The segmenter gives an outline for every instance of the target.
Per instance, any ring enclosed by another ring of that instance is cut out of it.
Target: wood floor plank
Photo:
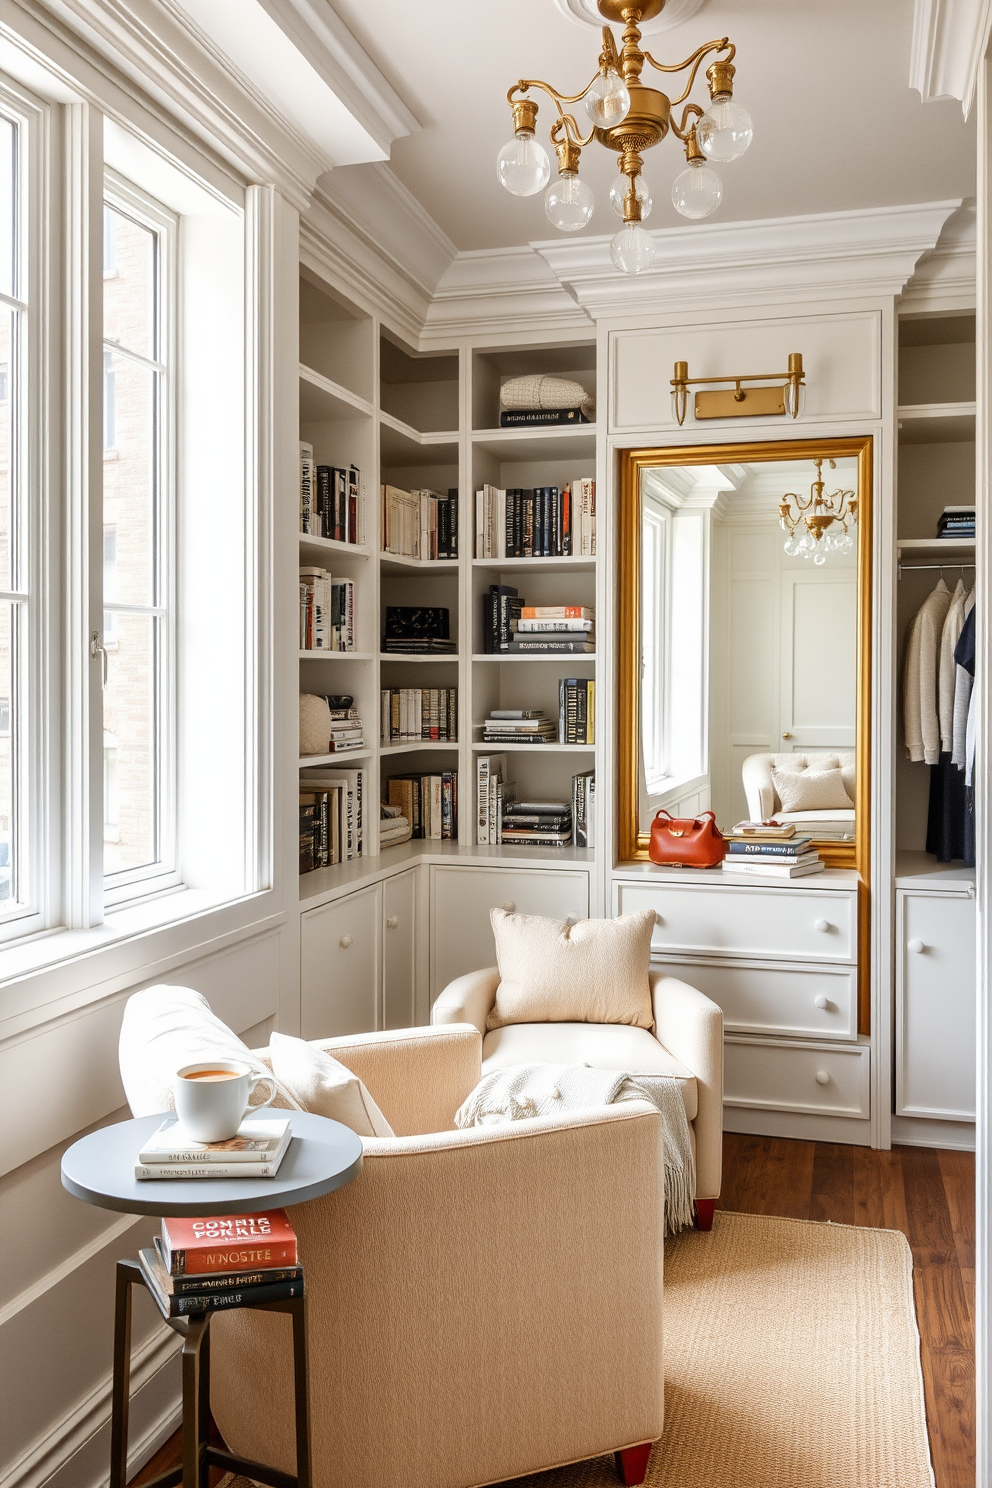
[[[845,1144],[816,1143],[813,1164],[812,1188],[809,1218],[815,1221],[848,1224],[855,1223],[854,1180],[854,1148]]]
[[[886,1152],[865,1148],[853,1148],[854,1181],[854,1223],[871,1227],[899,1229],[905,1234],[907,1226],[905,1195],[901,1163],[898,1152]]]
[[[975,1225],[974,1220],[975,1166],[974,1153],[941,1149],[937,1155],[949,1211],[959,1264],[963,1271],[973,1271],[975,1266]]]
[[[720,1206],[738,1212],[808,1219],[815,1143],[762,1137],[742,1137],[738,1134],[725,1134],[724,1160],[725,1178]]]
[[[958,1258],[948,1202],[938,1154],[934,1148],[906,1147],[901,1150],[907,1218],[907,1234],[916,1257],[923,1264],[957,1263]]]

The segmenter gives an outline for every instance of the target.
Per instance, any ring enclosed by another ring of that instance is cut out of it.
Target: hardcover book
[[[270,1302],[283,1301],[303,1295],[305,1285],[301,1272],[297,1278],[261,1284],[247,1282],[222,1289],[206,1289],[198,1292],[178,1293],[165,1289],[168,1275],[158,1255],[153,1249],[140,1249],[139,1262],[144,1277],[159,1309],[165,1317],[177,1317],[199,1312]]]
[[[167,1269],[174,1275],[247,1270],[277,1266],[295,1266],[298,1262],[297,1237],[282,1208],[264,1212],[229,1216],[194,1218],[163,1218],[161,1222],[162,1256]]]
[[[225,1141],[212,1143],[189,1141],[175,1115],[170,1115],[145,1143],[136,1156],[139,1164],[221,1164],[226,1165],[274,1162],[281,1156],[290,1138],[290,1119],[245,1121],[236,1136]]]

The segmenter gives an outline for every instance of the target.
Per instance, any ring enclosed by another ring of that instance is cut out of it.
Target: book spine
[[[275,1266],[294,1266],[298,1264],[297,1244],[295,1239],[276,1242],[220,1245],[215,1241],[202,1247],[188,1247],[165,1251],[173,1276],[217,1273],[220,1269],[239,1272]]]
[[[448,556],[453,559],[458,559],[458,513],[459,503],[457,490],[451,490],[449,494],[449,549]]]
[[[172,1294],[167,1298],[169,1315],[175,1317],[201,1311],[210,1311],[233,1307],[257,1305],[285,1300],[304,1295],[304,1283],[301,1279],[257,1286],[241,1287],[225,1292],[205,1292],[180,1295]]]
[[[479,756],[477,762],[477,839],[480,844],[488,845],[489,841],[489,800],[490,778],[490,759],[486,756]]]
[[[567,409],[525,410],[502,410],[500,414],[500,427],[529,426],[550,426],[588,424],[588,420],[579,408]]]
[[[579,744],[587,744],[588,712],[588,698],[586,682],[576,680],[574,684],[576,703],[576,710],[574,732],[574,739],[570,741]]]
[[[172,1278],[172,1296],[204,1295],[211,1292],[266,1285],[302,1282],[303,1276],[302,1267],[258,1269],[244,1273],[228,1272],[215,1275],[181,1276]]]
[[[312,445],[300,443],[300,531],[308,534],[312,532],[314,496],[314,462]]]
[[[731,856],[758,857],[794,858],[800,855],[791,839],[780,843],[765,843],[733,841],[728,844],[728,851]],[[805,843],[799,851],[803,852],[807,850]]]
[[[136,1162],[134,1172],[135,1180],[162,1180],[193,1179],[274,1177],[280,1164],[269,1161],[224,1163],[210,1161],[206,1163],[186,1163],[175,1165],[164,1163],[147,1164]]]

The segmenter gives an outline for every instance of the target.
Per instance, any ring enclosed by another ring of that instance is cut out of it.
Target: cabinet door
[[[974,899],[945,894],[925,895],[910,891],[898,893],[899,925],[897,980],[897,1006],[896,1111],[899,1115],[970,1121],[975,1119],[976,997],[975,945],[976,912]]]
[[[505,869],[455,868],[440,866],[431,869],[431,994],[432,1000],[454,979],[470,971],[495,965],[496,959],[489,912],[494,907],[558,919],[587,917],[589,912],[589,880],[586,872]]]
[[[415,1021],[415,923],[416,901],[414,872],[407,872],[386,880],[383,885],[383,1027],[387,1029],[412,1027]]]
[[[381,887],[376,885],[306,913],[301,917],[301,1013],[302,1037],[312,1039],[372,1031],[379,1027],[381,931]]]

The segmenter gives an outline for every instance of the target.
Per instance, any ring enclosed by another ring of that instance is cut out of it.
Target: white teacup
[[[248,1065],[242,1062],[216,1058],[186,1065],[177,1071],[174,1087],[176,1113],[185,1132],[193,1141],[216,1142],[227,1140],[236,1135],[249,1104],[250,1096],[259,1083],[268,1082],[271,1088],[267,1099],[253,1109],[259,1109],[272,1103],[276,1093],[276,1083],[271,1075],[255,1075]]]

